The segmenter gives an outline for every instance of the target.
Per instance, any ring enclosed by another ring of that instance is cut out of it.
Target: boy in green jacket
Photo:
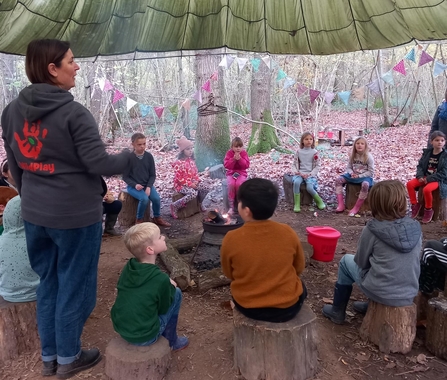
[[[177,337],[177,325],[182,296],[181,290],[177,287],[175,282],[155,264],[157,255],[167,249],[165,239],[160,233],[160,229],[154,223],[142,223],[131,227],[124,236],[124,242],[127,248],[135,257],[128,261],[122,272],[117,285],[118,292],[116,300],[111,312],[111,317],[115,331],[119,333],[123,339],[132,344],[140,346],[147,346],[155,343],[160,336],[164,336],[169,342],[172,351],[178,351],[187,347],[189,343],[187,337]]]

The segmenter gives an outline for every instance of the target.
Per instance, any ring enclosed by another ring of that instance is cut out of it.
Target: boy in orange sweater
[[[245,223],[241,228],[228,232],[223,240],[221,250],[221,261],[223,273],[231,280],[231,291],[236,308],[247,317],[254,319],[272,322],[285,322],[293,318],[300,310],[307,295],[306,288],[299,277],[305,266],[305,260],[303,250],[298,236],[290,226],[269,220],[273,214],[278,202],[278,190],[271,181],[259,178],[254,178],[243,183],[238,190],[238,210]]]

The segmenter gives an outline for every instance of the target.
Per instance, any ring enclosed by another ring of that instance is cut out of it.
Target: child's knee
[[[362,182],[361,187],[361,191],[364,192],[368,192],[369,190],[369,183],[367,181],[363,181],[365,182]]]

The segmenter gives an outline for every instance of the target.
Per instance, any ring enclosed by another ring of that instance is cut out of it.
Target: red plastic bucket
[[[341,235],[339,231],[331,227],[325,226],[314,226],[312,227],[307,227],[306,229],[308,233],[308,243],[312,245],[314,253],[312,257],[314,260],[326,262],[332,261],[334,257],[337,243]]]

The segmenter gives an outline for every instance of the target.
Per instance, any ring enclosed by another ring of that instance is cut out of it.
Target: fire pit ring
[[[240,227],[245,223],[239,215],[237,219],[236,223],[230,224],[217,224],[212,222],[202,221],[203,229],[206,232],[225,235],[228,231],[234,230]]]

